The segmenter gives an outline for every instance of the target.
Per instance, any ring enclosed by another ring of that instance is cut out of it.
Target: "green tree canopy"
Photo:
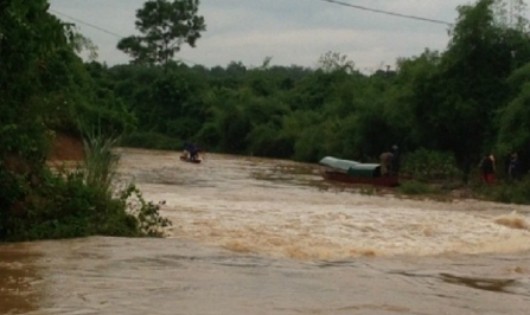
[[[200,33],[206,29],[203,17],[198,15],[199,0],[173,0],[172,2],[165,0],[149,0],[144,4],[143,8],[138,10],[136,15],[137,19],[135,23],[136,27],[143,35],[139,36],[130,36],[121,40],[118,44],[118,48],[131,56],[136,63],[153,64],[165,64],[173,58],[174,54],[180,50],[181,46],[185,43],[189,44],[191,47],[195,47],[195,42],[200,37]]]

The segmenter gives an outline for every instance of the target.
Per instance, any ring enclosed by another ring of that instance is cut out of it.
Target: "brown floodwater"
[[[0,314],[63,314],[74,315],[97,314],[286,314],[527,314],[530,307],[530,207],[466,200],[447,202],[401,198],[388,192],[323,181],[318,166],[280,160],[208,154],[201,165],[179,161],[179,152],[120,149],[121,159],[119,174],[123,182],[134,181],[142,190],[146,199],[160,204],[162,214],[174,222],[162,239],[93,237],[81,239],[8,244],[0,245]]]

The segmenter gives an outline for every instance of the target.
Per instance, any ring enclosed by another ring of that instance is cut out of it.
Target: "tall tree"
[[[180,51],[181,46],[186,43],[195,48],[195,42],[201,35],[200,33],[206,29],[203,17],[198,15],[199,0],[149,0],[144,4],[143,8],[138,10],[136,14],[137,19],[135,23],[136,27],[143,35],[139,36],[130,36],[123,39],[118,43],[118,48],[131,56],[136,63],[151,64],[165,64],[172,59],[175,53]]]
[[[524,0],[495,0],[493,8],[494,8],[496,20],[500,25],[506,27],[516,29],[520,31],[527,29],[529,24],[528,20],[525,16],[527,6]]]
[[[47,0],[24,1],[20,0],[1,0],[0,5],[0,161],[0,239],[10,232],[8,221],[17,215],[26,213],[23,206],[28,198],[28,193],[42,183],[36,179],[44,166],[48,136],[46,123],[53,101],[49,89],[59,80],[54,61],[64,57],[69,48],[65,32],[65,25],[48,12],[49,4]],[[63,102],[54,104],[53,109],[65,104]]]
[[[422,91],[418,91],[419,101],[415,113],[425,143],[429,143],[435,149],[454,152],[460,167],[467,173],[482,153],[491,150],[496,129],[494,114],[506,100],[509,94],[505,81],[514,66],[513,52],[520,54],[516,45],[518,37],[512,36],[496,22],[493,7],[495,0],[478,0],[475,5],[467,5],[459,7],[459,17],[452,33],[452,37],[447,51],[443,54],[439,68]]]
[[[30,159],[42,160],[45,151],[40,150],[43,146],[43,140],[43,118],[47,113],[49,99],[47,95],[51,73],[50,65],[63,51],[68,49],[63,25],[58,19],[47,12],[49,5],[47,0],[24,1],[20,0],[0,1],[0,58],[2,65],[0,69],[0,131],[0,168],[4,157],[10,154],[21,155]]]
[[[351,60],[349,60],[347,55],[342,54],[338,52],[328,51],[318,59],[318,68],[326,73],[330,73],[336,71],[343,71],[347,73],[352,73],[355,69],[355,63]]]

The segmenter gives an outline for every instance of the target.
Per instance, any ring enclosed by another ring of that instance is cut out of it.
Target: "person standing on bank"
[[[521,178],[520,163],[518,156],[519,155],[515,152],[511,154],[511,156],[508,167],[508,175],[510,180],[518,180]]]
[[[393,157],[394,159],[393,153],[387,151],[387,152],[382,153],[380,156],[380,171],[382,176],[390,176],[392,173],[392,169]]]
[[[391,154],[392,152],[391,168],[390,173],[393,175],[398,175],[400,167],[400,156],[399,147],[396,145],[394,145],[393,144]]]
[[[489,155],[485,155],[482,160],[480,164],[481,176],[483,181],[487,184],[493,184],[495,181],[495,159],[492,153]]]

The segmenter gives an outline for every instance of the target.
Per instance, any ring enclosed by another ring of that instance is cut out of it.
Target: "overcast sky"
[[[329,51],[338,52],[345,55],[354,62],[358,70],[369,73],[390,65],[393,69],[397,58],[417,56],[427,49],[444,51],[449,40],[448,25],[376,13],[333,3],[323,0],[200,0],[199,14],[205,17],[207,29],[198,40],[195,49],[185,45],[177,56],[189,65],[198,64],[210,67],[219,65],[224,67],[232,61],[241,62],[247,66],[260,66],[267,57],[272,57],[271,64],[288,66],[293,65],[315,67],[320,56]],[[136,10],[142,7],[145,0],[50,0],[52,12],[65,21],[77,23],[81,33],[92,40],[98,47],[99,61],[112,65],[129,62],[128,56],[115,48],[119,39],[137,33],[134,26]],[[457,17],[457,6],[476,2],[469,0],[341,0],[340,2],[357,6],[453,23]]]

